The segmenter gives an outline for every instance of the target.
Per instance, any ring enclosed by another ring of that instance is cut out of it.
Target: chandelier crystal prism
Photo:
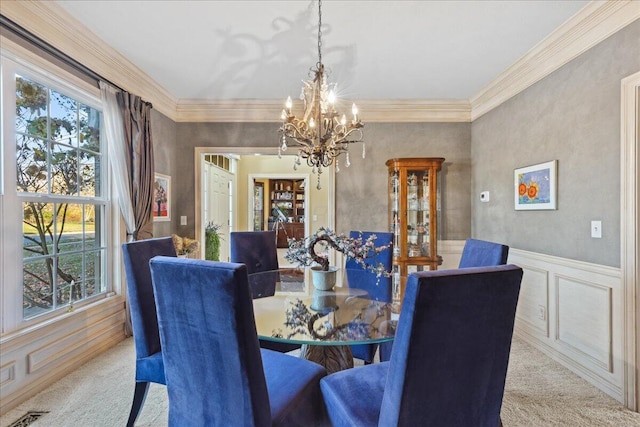
[[[292,113],[293,101],[288,97],[281,115],[282,125],[279,130],[282,138],[278,148],[279,158],[288,147],[288,141],[297,144],[298,151],[294,161],[294,171],[301,163],[301,159],[305,159],[308,166],[313,168],[313,173],[318,173],[318,181],[317,188],[320,189],[320,176],[322,169],[331,166],[335,160],[336,172],[339,172],[339,162],[338,157],[345,152],[345,166],[349,167],[349,144],[363,142],[362,156],[365,157],[365,149],[362,129],[364,125],[360,120],[355,102],[352,106],[350,119],[336,110],[336,103],[335,84],[328,84],[322,59],[322,1],[318,0],[318,61],[315,67],[311,69],[312,79],[304,82],[300,97],[304,105],[304,111],[301,117],[296,116]]]

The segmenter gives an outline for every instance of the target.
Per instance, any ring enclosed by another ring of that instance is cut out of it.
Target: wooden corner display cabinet
[[[393,263],[393,293],[394,303],[400,304],[404,296],[404,288],[408,274],[416,271],[435,270],[442,262],[442,258],[437,254],[438,228],[440,217],[440,197],[438,177],[444,158],[397,158],[387,160],[388,174],[389,213],[390,231],[394,234]]]

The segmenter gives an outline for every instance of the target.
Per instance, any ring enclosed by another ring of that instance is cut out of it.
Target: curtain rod
[[[96,81],[96,86],[98,81],[103,81],[122,91],[125,90],[111,81],[103,77],[81,63],[61,51],[3,15],[0,13],[0,28],[5,28],[13,34],[19,37],[39,49],[50,55],[64,64],[78,71],[84,75]]]

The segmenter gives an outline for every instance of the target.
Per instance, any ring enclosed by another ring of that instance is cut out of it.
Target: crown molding
[[[367,123],[383,122],[471,122],[471,109],[468,100],[448,100],[376,99],[374,100],[356,100],[363,120]],[[176,108],[176,122],[279,122],[284,100],[237,99],[221,100],[180,99]],[[302,109],[301,101],[294,101],[294,109]]]
[[[128,91],[135,94],[152,103],[154,108],[170,118],[175,119],[177,99],[134,64],[102,40],[79,21],[54,2],[40,1],[6,1],[0,1],[0,13],[40,38],[89,68],[99,75]]]
[[[640,0],[608,0],[591,2],[527,53],[469,100],[432,100],[410,99],[376,100],[357,100],[358,105],[366,122],[471,122],[519,93],[625,26],[640,18]],[[178,99],[161,86],[157,82],[94,34],[79,21],[54,2],[36,1],[6,1],[0,1],[0,12],[26,29],[112,82],[152,103],[155,109],[176,122],[278,122],[282,106],[282,100],[231,99],[227,100],[208,100]]]
[[[640,1],[634,0],[608,0],[591,2],[560,26],[470,99],[472,111],[471,116],[472,121],[480,117],[558,69],[562,66],[632,22],[640,18]]]

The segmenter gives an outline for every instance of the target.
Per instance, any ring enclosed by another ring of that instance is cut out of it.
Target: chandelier
[[[363,141],[362,127],[365,125],[360,121],[355,103],[352,106],[352,117],[348,120],[346,115],[336,111],[336,105],[335,84],[328,84],[322,59],[322,19],[321,0],[318,0],[319,21],[318,26],[318,61],[315,67],[310,70],[311,80],[305,81],[299,98],[304,102],[304,114],[299,118],[292,113],[292,99],[288,97],[281,115],[282,125],[279,130],[281,134],[281,141],[278,152],[279,157],[287,148],[287,141],[293,141],[298,147],[298,152],[294,161],[294,171],[301,163],[301,158],[306,160],[307,165],[312,168],[313,173],[318,173],[318,181],[317,188],[320,189],[320,176],[322,169],[331,166],[335,158],[336,172],[340,171],[338,156],[345,152],[345,166],[349,167],[350,163],[348,150],[349,144]],[[365,147],[363,142],[362,156],[365,157]]]

